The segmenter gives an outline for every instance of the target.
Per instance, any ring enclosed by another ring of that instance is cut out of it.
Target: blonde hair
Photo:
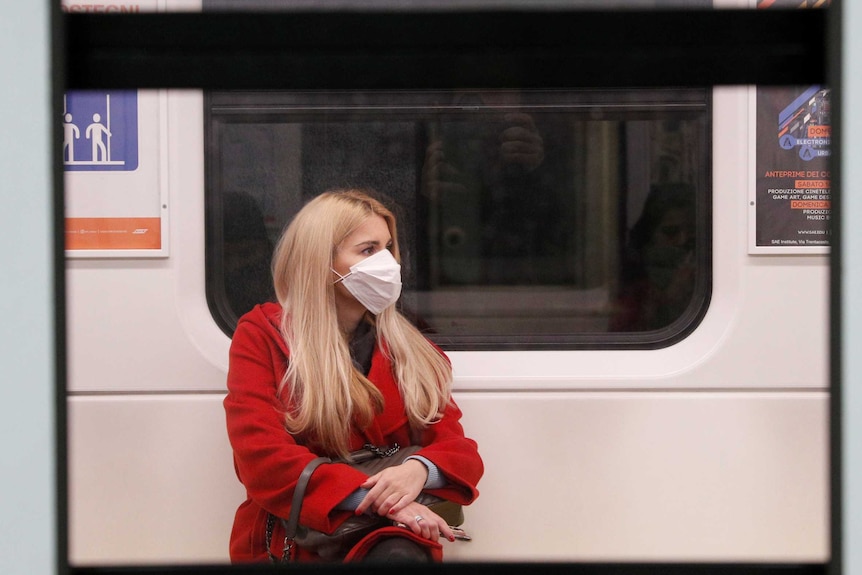
[[[338,325],[331,267],[336,249],[348,235],[370,217],[377,215],[385,220],[392,238],[391,253],[400,262],[395,216],[384,205],[362,189],[332,190],[317,196],[298,212],[278,242],[273,257],[273,273],[276,295],[283,308],[281,331],[290,352],[288,367],[279,387],[279,394],[288,407],[285,416],[286,429],[331,455],[345,456],[349,450],[350,425],[367,427],[383,406],[383,398],[377,387],[353,366],[347,341]],[[450,400],[452,374],[449,362],[393,305],[376,316],[377,340],[381,350],[392,362],[393,370],[411,428],[419,430],[438,420]]]

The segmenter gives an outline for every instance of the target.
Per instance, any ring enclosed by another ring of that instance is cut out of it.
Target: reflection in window
[[[319,92],[212,93],[207,96],[208,296],[219,324],[230,334],[238,317],[257,302],[272,298],[267,268],[273,242],[298,208],[314,195],[334,187],[372,188],[399,214],[404,278],[402,309],[443,346],[452,349],[553,348],[666,345],[694,328],[709,299],[710,109],[707,90],[583,91],[563,92],[472,91],[339,93]]]
[[[658,329],[669,325],[683,314],[691,302],[695,283],[696,261],[694,187],[688,184],[670,183],[653,186],[647,198],[642,213],[630,231],[628,244],[623,263],[619,295],[610,323],[611,331],[638,331]]]

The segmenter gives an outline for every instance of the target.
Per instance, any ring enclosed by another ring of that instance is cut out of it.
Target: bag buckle
[[[399,451],[400,447],[398,443],[394,443],[392,447],[388,447],[387,449],[382,449],[370,443],[363,444],[363,449],[370,451],[373,455],[379,458],[385,458],[390,457]]]

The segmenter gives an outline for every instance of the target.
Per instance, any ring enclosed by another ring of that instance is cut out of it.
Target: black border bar
[[[456,563],[444,562],[435,564],[411,564],[408,568],[412,575],[474,575],[477,571],[499,575],[825,575],[825,566],[821,564],[725,563],[497,563]],[[74,569],[74,575],[251,575],[275,573],[294,573],[300,575],[404,575],[405,564],[384,564],[353,563],[343,564],[321,563],[296,563],[288,565],[255,564],[237,565],[122,567],[79,567]]]
[[[64,13],[67,89],[180,88],[215,89],[314,89],[553,88],[695,86],[756,84],[773,86],[825,82],[826,9],[721,10],[512,11],[386,12],[249,12],[117,14]]]

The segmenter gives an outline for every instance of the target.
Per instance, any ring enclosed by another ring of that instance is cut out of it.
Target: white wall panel
[[[68,391],[73,392],[111,392],[225,390],[225,374],[203,357],[183,328],[174,289],[175,271],[170,260],[78,260],[67,263],[67,310],[69,363]]]
[[[548,393],[461,394],[456,398],[465,413],[464,428],[479,444],[486,466],[479,500],[466,510],[467,526],[475,541],[445,545],[448,560],[511,560],[824,561],[828,551],[827,397],[821,393]],[[196,396],[76,397],[70,400],[70,475],[71,557],[74,564],[227,562],[228,536],[235,508],[245,498],[233,471],[220,394]]]
[[[828,555],[828,464],[827,395],[822,393],[703,393],[465,394],[459,397],[468,434],[478,440],[487,468],[479,500],[468,511],[468,525],[477,538],[467,546],[455,546],[449,558],[494,560],[635,561],[824,561]]]
[[[72,397],[69,401],[69,468],[70,564],[104,564],[201,563],[226,561],[230,529],[235,509],[244,498],[244,490],[235,478],[220,395]]]

